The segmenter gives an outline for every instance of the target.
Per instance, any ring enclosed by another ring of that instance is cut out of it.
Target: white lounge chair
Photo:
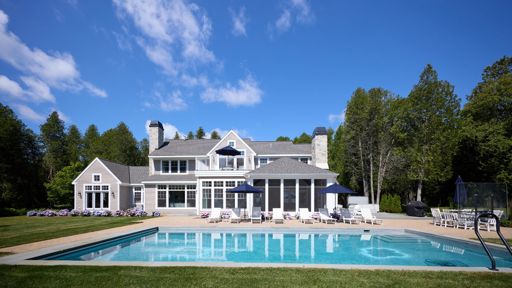
[[[370,209],[366,208],[361,208],[361,212],[363,219],[364,223],[377,224],[382,224],[383,220],[381,219],[376,218],[371,212]]]
[[[240,223],[241,219],[240,212],[240,208],[233,208],[232,210],[231,208],[230,222],[233,223]]]
[[[284,218],[282,209],[278,208],[273,208],[272,213],[272,221],[275,223],[284,223]]]
[[[261,215],[261,207],[253,207],[252,210],[251,217],[251,221],[252,223],[256,222],[260,223],[262,222]]]
[[[330,216],[327,209],[325,208],[321,208],[319,209],[320,221],[327,224],[329,223],[334,224],[336,221],[337,220],[331,217]]]
[[[350,211],[350,210],[346,208],[342,208],[341,211],[341,219],[344,223],[353,224],[360,224],[360,219],[355,217],[354,216]]]
[[[432,223],[433,225],[437,225],[441,226],[442,220],[441,213],[439,208],[431,208],[432,218]]]
[[[299,218],[302,224],[303,223],[313,223],[313,219],[311,216],[311,212],[310,214],[309,209],[305,208],[300,208],[299,211]]]
[[[207,219],[207,223],[213,223],[220,222],[221,220],[221,209],[219,208],[213,208],[208,218]]]

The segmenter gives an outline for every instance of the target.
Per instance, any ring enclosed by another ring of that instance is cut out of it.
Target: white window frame
[[[223,196],[222,200],[223,204],[221,209],[226,209],[226,194],[229,193],[227,190],[234,188],[234,187],[227,187],[225,182],[231,181],[235,182],[235,188],[236,187],[247,181],[245,179],[233,178],[218,178],[212,179],[206,178],[208,179],[201,179],[201,185],[196,187],[197,188],[196,193],[200,193],[201,197],[201,201],[197,203],[197,197],[196,200],[196,205],[199,210],[206,210],[208,211],[215,207],[214,205],[215,201],[215,189],[223,190],[222,191]],[[202,195],[204,189],[210,189],[209,193],[211,194],[209,199],[211,208],[207,208],[203,207],[203,202],[202,204],[203,197],[203,193]],[[238,208],[238,201],[239,197],[238,197],[240,193],[235,193],[235,208]],[[222,187],[219,186],[215,187],[215,181],[222,182]],[[210,182],[213,184],[210,186],[204,186],[204,182]],[[246,202],[247,200],[247,195],[245,195]],[[200,194],[196,194],[196,196]]]
[[[177,183],[167,184],[157,184],[155,187],[155,208],[156,210],[163,209],[195,209],[197,208],[198,194],[197,196],[198,187],[197,182],[192,183],[180,182],[175,182]],[[184,201],[185,206],[183,207],[169,207],[169,196],[170,186],[173,185],[184,185],[185,203]],[[188,190],[188,185],[195,185],[196,187],[195,191],[196,195],[195,194],[196,203],[196,207],[188,207],[188,191],[194,191],[193,189]],[[165,207],[159,207],[158,204],[158,191],[165,191],[163,190],[158,189],[158,185],[161,185],[166,186],[165,190],[166,194],[165,201]]]
[[[88,183],[83,185],[83,210],[89,210],[87,209],[98,210],[110,210],[112,200],[111,198],[111,194],[112,192],[110,184],[109,184]],[[98,192],[102,193],[100,195],[100,208],[96,207],[88,208],[87,205],[87,194],[88,192],[93,193],[92,206],[94,206],[94,201],[95,197],[96,197],[94,193]],[[109,198],[108,201],[108,207],[102,207],[101,206],[103,206],[103,200],[104,196],[103,193],[104,193],[106,192]],[[108,186],[108,190],[103,190],[102,191],[101,186]],[[86,190],[85,187],[88,186],[92,186],[92,190]],[[94,190],[94,186],[100,186],[100,190]]]
[[[101,183],[102,181],[102,174],[100,173],[93,173],[92,176],[92,183]],[[97,181],[95,180],[95,176],[99,176],[99,180]]]
[[[262,167],[261,164],[261,160],[264,159],[266,160],[266,163],[263,165],[268,165],[270,163],[269,158],[270,157],[258,157],[258,168],[261,167]]]
[[[135,191],[136,188],[141,188],[140,192],[141,194],[141,200],[140,204],[143,205],[144,205],[144,201],[145,195],[144,197],[145,191],[144,186],[133,186],[132,189],[132,201],[133,205],[134,205],[138,204],[135,201],[135,193],[140,191]]]
[[[228,145],[229,146],[230,146],[234,148],[236,148],[236,141],[234,140],[229,140],[227,141]],[[232,146],[231,144],[232,142]]]
[[[161,175],[178,174],[188,174],[189,170],[188,160],[178,159],[174,159],[170,160],[161,160],[160,163],[160,173]],[[176,173],[172,172],[171,167],[171,162],[173,161],[177,161],[178,163],[177,169],[178,169]],[[163,171],[163,163],[165,162],[169,162],[169,172],[165,173]],[[185,172],[180,172],[180,164],[181,162],[185,162]]]

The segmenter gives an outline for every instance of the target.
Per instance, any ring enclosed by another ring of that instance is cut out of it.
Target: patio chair
[[[496,231],[496,220],[493,218],[485,218],[479,220],[479,226],[482,227],[486,228],[487,231]],[[503,211],[501,210],[494,210],[493,212],[499,219],[503,215]]]
[[[253,207],[252,209],[251,218],[250,218],[252,223],[256,222],[261,223],[262,223],[261,214],[261,207]]]
[[[442,212],[442,226],[444,223],[444,227],[448,227],[448,226],[456,228],[456,223],[454,213],[450,212]]]
[[[240,210],[240,208],[233,208],[232,210],[231,208],[230,222],[233,223],[240,223],[241,219]]]
[[[299,211],[299,218],[302,224],[303,223],[309,223],[313,224],[313,219],[311,216],[311,212],[310,214],[309,209],[305,208],[300,208]]]
[[[208,218],[207,219],[207,223],[213,223],[220,222],[221,220],[221,209],[219,208],[213,208]]]
[[[345,208],[342,208],[341,211],[341,219],[343,222],[344,223],[352,224],[352,223],[356,224],[360,224],[360,219],[353,216],[349,209]]]
[[[284,218],[282,209],[278,208],[273,208],[272,215],[272,221],[275,223],[279,223],[283,224],[284,222]]]
[[[361,212],[363,219],[364,223],[377,224],[382,224],[383,220],[378,218],[372,214],[370,209],[366,208],[361,208]]]
[[[322,222],[327,224],[332,223],[333,225],[336,221],[337,220],[331,217],[330,216],[327,209],[325,208],[319,208],[320,222]]]
[[[473,229],[474,223],[474,219],[471,215],[464,213],[460,213],[462,214],[454,214],[455,227],[458,228],[464,228],[464,230],[471,229]]]
[[[433,225],[437,225],[441,226],[442,221],[440,209],[438,208],[431,208],[432,218],[433,222],[432,223]]]

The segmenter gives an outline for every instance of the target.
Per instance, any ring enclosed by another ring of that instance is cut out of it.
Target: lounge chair
[[[261,207],[253,207],[252,210],[251,217],[251,221],[252,223],[256,222],[260,223],[262,222],[261,217]]]
[[[320,221],[326,223],[326,224],[330,223],[334,224],[336,221],[336,219],[332,218],[329,214],[327,209],[325,208],[321,208],[319,209]]]
[[[273,208],[272,215],[272,221],[275,223],[284,223],[284,220],[283,213],[282,209],[278,208]]]
[[[383,220],[381,219],[376,218],[371,212],[371,210],[367,208],[361,208],[361,212],[363,219],[364,223],[377,224],[382,224]]]
[[[208,218],[207,219],[207,223],[213,223],[220,222],[221,220],[221,209],[219,208],[213,208]]]
[[[231,208],[230,222],[233,223],[240,223],[241,219],[240,212],[240,208],[233,208],[232,210]]]
[[[358,224],[361,222],[359,218],[354,217],[350,210],[346,208],[342,208],[341,211],[341,219],[343,222],[344,223],[353,224]]]
[[[299,218],[302,224],[303,223],[313,223],[313,219],[311,216],[311,212],[310,214],[309,209],[305,208],[300,208],[299,211]]]
[[[439,208],[431,208],[432,218],[433,222],[432,223],[433,225],[437,225],[441,226],[442,224],[442,220],[441,213]]]

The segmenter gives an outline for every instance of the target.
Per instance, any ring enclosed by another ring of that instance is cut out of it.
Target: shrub
[[[59,215],[57,216],[68,216],[70,212],[69,211],[68,209],[61,209],[63,210],[59,210],[57,214]]]
[[[81,214],[79,210],[74,209],[70,211],[69,215],[74,217],[79,216],[81,215],[79,214]]]
[[[394,195],[384,194],[381,198],[380,205],[379,207],[381,212],[398,213],[402,212],[401,201],[400,196],[398,195]]]
[[[154,211],[152,214],[153,217],[160,217],[161,215],[159,211]]]
[[[0,217],[16,216],[20,216],[25,215],[29,212],[28,210],[23,208],[19,209],[11,208],[0,208]]]

